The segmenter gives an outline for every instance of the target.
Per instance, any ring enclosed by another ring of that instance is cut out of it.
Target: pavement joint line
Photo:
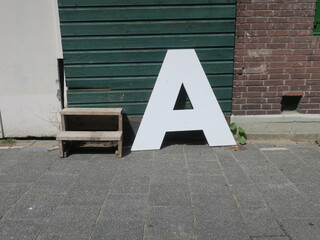
[[[184,163],[186,167],[187,173],[187,179],[189,191],[190,202],[192,210],[193,221],[193,225],[196,237],[197,240],[198,238],[198,232],[197,221],[196,219],[194,207],[192,195],[190,182],[190,178],[188,166],[187,156],[185,151],[185,147],[186,145],[184,143],[183,147]]]
[[[226,174],[224,168],[221,163],[217,154],[215,153],[217,159],[220,166],[220,168],[223,173],[223,175],[226,181],[232,196],[236,204],[236,206],[240,214],[241,218],[241,222],[244,224],[246,232],[250,239],[252,239],[250,235],[250,232],[248,227],[244,219],[242,212],[240,210],[240,206],[239,202],[238,202],[236,197],[230,184]],[[231,156],[236,160],[237,160],[232,153],[231,152]],[[240,165],[239,167],[241,168]]]
[[[248,177],[253,184],[258,193],[260,197],[271,213],[273,217],[276,221],[277,223],[280,227],[283,232],[288,236],[290,240],[292,240],[291,236],[289,235],[279,220],[275,214],[273,210],[265,200],[261,194],[259,190],[256,186],[256,185],[251,179],[248,175],[246,171],[239,165],[239,167],[243,170],[244,174]],[[273,165],[274,165],[270,160],[264,153],[260,151],[259,150],[265,158],[265,159]],[[233,153],[231,153],[232,157],[237,160]],[[240,210],[241,216],[242,214]],[[255,147],[257,146],[255,145],[254,145]],[[281,174],[283,175],[282,172]]]
[[[114,180],[116,177],[123,160],[123,158],[119,159],[119,162],[112,179],[108,188],[103,202],[99,210],[95,223],[94,223],[91,231],[90,234],[89,240],[93,239],[92,238],[92,235],[95,229],[100,218],[101,213],[103,208],[105,205],[109,195],[110,189]]]
[[[320,206],[317,205],[312,203],[305,195],[303,192],[301,192],[297,187],[297,190],[302,196],[305,200],[307,202],[316,209],[320,212]],[[312,166],[311,166],[304,161],[301,157],[294,152],[290,150],[287,150],[295,156],[304,164],[312,169],[313,169]],[[315,183],[313,182],[303,182],[295,183],[293,182],[289,179],[281,172],[282,175],[290,182],[295,186],[300,184],[311,183]],[[261,152],[269,162],[277,168],[277,169],[281,169],[270,160],[269,157],[262,152]],[[320,175],[320,173],[318,171],[314,170],[316,173]],[[280,192],[279,194],[281,194]]]
[[[143,240],[146,236],[147,224],[149,212],[149,206],[150,208],[149,204],[150,192],[152,178],[153,168],[155,152],[153,150],[152,154],[151,169],[151,170],[149,178],[149,183],[147,195],[147,203],[145,209],[145,215],[143,231]]]
[[[41,173],[37,179],[36,179],[31,183],[30,184],[27,188],[25,192],[16,200],[17,201],[13,203],[10,208],[6,210],[6,211],[1,218],[2,219],[6,216],[9,211],[10,210],[17,204],[22,197],[26,195],[28,191],[32,188],[33,184],[42,176],[44,175],[44,173],[48,171],[48,168],[50,168],[54,163],[57,159],[56,160],[52,162],[50,166],[47,166],[49,167],[45,169],[47,170],[44,170],[42,174]],[[23,184],[21,183],[13,183],[16,184]],[[20,162],[16,165],[18,165],[22,162]],[[2,183],[5,184],[7,183]]]
[[[71,174],[77,176],[64,193],[60,200],[56,206],[51,212],[48,217],[47,221],[46,222],[41,229],[38,234],[36,238],[37,239],[39,239],[40,238],[43,231],[48,224],[52,216],[57,208],[61,206],[61,202],[62,203],[64,199],[67,195],[74,184],[78,178],[81,172],[85,170],[80,171],[78,174]],[[86,165],[90,162],[90,159],[89,159]],[[93,156],[89,157],[92,158],[92,157]],[[57,158],[56,161],[58,160]],[[53,164],[55,161],[52,163]],[[60,157],[59,159],[61,159]]]
[[[307,166],[311,168],[313,170],[318,174],[320,175],[320,172],[316,170],[306,162],[297,154],[294,152],[290,150],[288,151],[290,152],[294,155],[303,163]]]
[[[270,210],[271,213],[278,224],[283,232],[288,236],[290,240],[292,240],[292,238],[281,223],[279,219],[270,206],[265,200],[261,194],[259,190],[258,191],[260,195],[260,196],[263,200]],[[262,154],[267,160],[267,161],[271,163],[271,165],[275,166],[277,167],[263,151],[260,151]],[[281,171],[281,175],[287,179],[287,180],[293,184],[286,176],[285,177]]]

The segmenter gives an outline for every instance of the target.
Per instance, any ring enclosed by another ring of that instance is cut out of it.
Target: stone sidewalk
[[[48,152],[48,148],[37,144],[20,149],[0,150],[0,239],[73,240],[170,240],[179,239],[190,240],[194,239],[203,240],[286,240],[290,239],[303,240],[320,240],[320,154],[319,147],[313,143],[287,144],[256,143],[247,144],[247,150],[236,151],[199,145],[172,145],[158,151],[128,153],[121,161],[112,154],[74,154],[65,159],[59,159],[57,150]]]

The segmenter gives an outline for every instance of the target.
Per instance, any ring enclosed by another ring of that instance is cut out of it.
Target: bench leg
[[[60,154],[59,152],[60,158],[66,157],[65,156],[64,152],[65,154],[64,147],[64,142],[62,141],[58,141],[59,145],[59,150]]]
[[[118,143],[118,149],[116,153],[117,157],[122,158],[122,140],[119,140]]]

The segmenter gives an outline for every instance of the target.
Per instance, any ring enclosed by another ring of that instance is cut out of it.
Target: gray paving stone
[[[99,185],[91,185],[75,183],[72,186],[65,197],[64,198],[61,204],[62,205],[77,205],[100,206],[103,204],[108,188],[107,186]]]
[[[61,175],[47,172],[44,174],[34,183],[29,191],[29,193],[34,193],[51,194],[55,195],[58,194],[62,194],[66,193],[66,191],[74,181],[75,181],[76,177],[75,175]]]
[[[265,174],[255,175],[251,175],[250,178],[252,182],[258,185],[261,184],[279,184],[277,185],[283,184],[287,184],[291,183],[285,176],[281,174],[276,174],[276,173],[273,175],[268,175],[270,174],[264,175]]]
[[[154,151],[137,151],[131,152],[129,149],[129,153],[126,155],[125,153],[123,159],[130,160],[147,160],[152,161],[154,153],[152,152]]]
[[[319,173],[320,173],[320,162],[319,158],[313,158],[311,159],[303,159],[303,163],[304,162],[309,166]]]
[[[307,240],[319,240],[320,238],[320,219],[282,219],[281,222],[283,226],[288,233],[290,235],[292,240],[302,240],[300,239]]]
[[[296,184],[296,185],[300,192],[304,194],[312,204],[317,206],[320,207],[320,185],[315,183],[304,183],[300,184]]]
[[[232,157],[231,151],[220,151],[214,150],[220,163],[223,168],[233,167],[237,167],[239,166],[239,162],[237,162],[233,156]]]
[[[163,155],[155,156],[153,162],[153,168],[163,168],[163,167],[175,169],[186,169],[186,165],[185,156],[183,155],[172,154],[170,155]]]
[[[203,194],[201,195],[210,194],[208,195],[230,194],[230,191],[225,179],[223,176],[207,175],[191,175],[189,178],[190,188],[192,193],[195,194]]]
[[[90,238],[90,236],[68,236],[64,237],[54,236],[43,236],[45,237],[40,237],[36,239],[39,240],[89,240]]]
[[[201,161],[193,160],[189,160],[187,161],[188,169],[188,174],[191,175],[221,175],[223,174],[219,164],[217,161]]]
[[[250,179],[247,176],[243,170],[239,167],[229,167],[224,170],[225,172],[225,174],[230,185],[245,184],[250,184],[252,183]]]
[[[196,233],[195,234],[195,229],[193,215],[191,207],[169,207],[165,206],[163,207],[149,207],[145,236],[174,237],[194,237]]]
[[[282,175],[282,172],[277,168],[270,163],[270,164],[267,165],[254,167],[250,168],[251,167],[244,168],[245,173],[250,177],[253,176],[269,176],[278,175]]]
[[[264,206],[265,204],[258,191],[255,187],[254,185],[235,185],[231,187],[236,197],[238,203],[241,207],[256,206]]]
[[[272,209],[275,215],[279,218],[298,218],[300,217],[305,218],[320,217],[320,211],[315,208],[309,203],[308,203],[307,199],[300,194],[268,194],[270,195],[265,195],[263,196],[265,200],[269,205]]]
[[[243,223],[242,222],[226,221],[218,220],[220,221],[199,221],[197,225],[198,227],[198,235],[199,235],[198,239],[201,240],[233,240],[235,239],[240,240],[248,240],[250,239],[246,231],[246,229]]]
[[[140,176],[150,176],[151,172],[152,164],[152,162],[147,160],[145,161],[139,160],[141,161],[124,160],[122,161],[117,173],[118,175],[122,175],[133,176],[131,175]]]
[[[212,155],[213,151],[211,147],[208,145],[184,145],[184,150],[185,154],[198,155]]]
[[[155,237],[157,238],[153,237],[144,237],[143,240],[178,240],[176,239],[178,238],[171,237]],[[190,237],[192,238],[188,238],[182,237],[184,238],[180,238],[177,239],[185,240],[195,240],[198,238],[193,237],[195,238]]]
[[[93,232],[91,240],[126,240],[139,240],[143,239],[144,223],[143,221],[135,221],[115,220],[111,220],[109,221],[100,221],[98,222],[96,227]]]
[[[100,220],[119,220],[123,219],[128,220],[141,220],[141,221],[145,219],[145,214],[147,205],[147,201],[148,197],[146,194],[112,194],[109,195],[103,208],[100,215]]]
[[[259,207],[261,208],[242,208],[240,209],[242,213],[245,222],[249,230],[250,236],[270,236],[285,235],[285,234],[282,230],[269,209],[264,207]]]
[[[27,220],[3,220],[3,218],[0,222],[0,238],[4,240],[32,240],[36,239],[37,235],[38,235],[42,228],[44,223],[43,221]]]
[[[96,221],[100,209],[99,207],[85,206],[87,207],[71,206],[59,206],[54,212],[52,216],[41,233],[41,236],[50,236],[55,235],[59,236],[78,235],[86,235],[90,234]]]
[[[152,177],[151,182],[154,183],[171,183],[178,182],[187,183],[187,177],[188,177],[186,168],[180,169],[182,168],[176,168],[158,167],[160,168],[155,167],[152,171]]]
[[[11,205],[0,205],[0,220],[6,212],[11,208]]]
[[[308,182],[319,183],[320,181],[320,174],[315,171],[310,167],[304,166],[289,165],[281,168],[284,170],[282,171],[283,175],[287,177],[291,182],[296,183],[303,183]]]
[[[191,202],[189,190],[188,185],[185,183],[153,183],[150,185],[149,200],[149,205],[152,206],[187,206],[191,204]]]
[[[112,169],[107,168],[99,169],[85,168],[80,174],[77,178],[76,181],[81,184],[96,185],[109,185],[114,177],[116,172],[116,169]]]
[[[257,188],[261,194],[263,196],[273,194],[290,194],[295,195],[299,194],[298,188],[291,182],[290,181],[281,183],[282,182],[277,183],[274,181],[275,182],[258,183],[256,184]]]
[[[61,195],[37,195],[25,194],[7,213],[4,218],[19,219],[43,219],[49,217],[52,212],[59,203],[62,197]]]
[[[64,159],[60,159],[54,162],[48,170],[49,170],[49,173],[64,174],[79,174],[88,163],[89,160],[82,160],[65,158]]]
[[[241,221],[241,215],[231,194],[229,195],[192,195],[194,209],[195,215],[197,220],[226,220],[224,219],[231,220],[235,220]]]
[[[113,193],[139,193],[146,194],[148,191],[149,187],[150,177],[142,176],[129,176],[122,175],[115,177],[115,178],[111,186],[110,192]]]
[[[290,238],[286,236],[273,236],[271,237],[254,237],[251,239],[256,240],[290,240]]]
[[[211,161],[216,162],[217,160],[216,155],[212,152],[208,154],[190,154],[186,155],[186,159],[188,160],[200,162],[201,161],[209,162]]]
[[[41,176],[41,175],[46,169],[47,168],[41,167],[35,167],[37,166],[27,168],[24,166],[17,165],[12,168],[6,173],[2,175],[0,175],[0,183],[31,183]]]
[[[263,153],[267,156],[270,161],[281,168],[281,167],[286,166],[293,164],[299,165],[297,164],[303,164],[303,163],[297,156],[293,154],[289,151],[285,150],[281,151],[263,151]]]
[[[170,154],[181,154],[185,153],[183,151],[183,145],[176,145],[172,144],[174,145],[165,146],[158,150],[154,151],[154,155],[157,156],[157,155]]]
[[[11,205],[15,203],[27,190],[29,186],[29,184],[19,183],[6,183],[4,184],[0,184],[0,205]]]

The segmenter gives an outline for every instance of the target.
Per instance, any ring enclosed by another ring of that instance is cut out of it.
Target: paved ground
[[[21,149],[0,150],[0,239],[75,240],[129,240],[133,239],[150,240],[178,239],[219,240],[285,240],[292,239],[303,240],[320,239],[320,154],[319,147],[314,144],[281,144],[256,143],[248,144],[247,150],[236,151],[197,145],[172,145],[159,151],[140,152],[130,153],[120,160],[116,159],[113,154],[74,154],[66,159],[59,159],[57,151],[50,151],[40,143]]]

